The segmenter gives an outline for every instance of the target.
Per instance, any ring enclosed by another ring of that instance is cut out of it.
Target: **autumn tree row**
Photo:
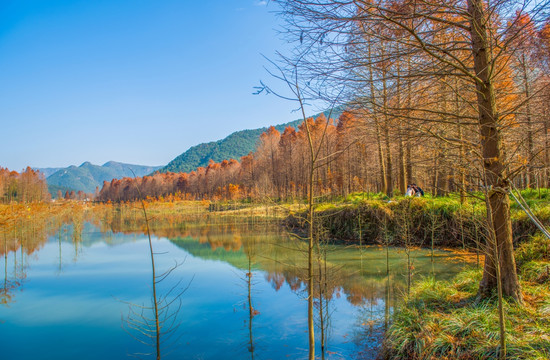
[[[96,200],[103,201],[129,201],[148,197],[157,198],[170,196],[180,199],[224,199],[233,200],[247,198],[260,199],[268,197],[273,199],[288,200],[307,197],[308,191],[308,177],[306,171],[308,164],[308,142],[304,122],[298,128],[288,127],[281,133],[272,127],[262,134],[256,151],[237,160],[225,160],[219,163],[212,162],[206,167],[201,167],[191,173],[159,173],[146,177],[115,179],[104,184]],[[321,195],[345,195],[357,191],[383,191],[385,178],[380,178],[385,163],[378,163],[378,142],[369,135],[365,128],[372,124],[372,116],[363,112],[344,112],[338,120],[327,119],[323,114],[316,119],[308,118],[307,122],[314,147],[320,150],[319,160],[315,170],[316,177],[314,193]],[[416,169],[414,179],[430,179],[429,175],[423,174],[422,162],[430,162],[431,154],[422,150],[426,144],[411,144],[410,148],[414,149],[414,162],[408,162],[409,174],[412,178],[412,169]],[[459,187],[449,180],[444,189],[456,191]]]
[[[419,2],[401,1],[280,1],[282,16],[289,20],[288,37],[297,43],[298,58],[282,59],[284,70],[301,75],[305,94],[313,99],[336,100],[335,95],[362,116],[354,134],[364,138],[361,142],[371,145],[377,180],[369,182],[391,196],[397,187],[402,194],[408,183],[415,182],[439,195],[459,187],[464,192],[485,182],[484,168],[486,161],[483,147],[492,130],[499,132],[498,147],[503,150],[500,159],[507,180],[513,181],[517,187],[550,187],[550,139],[549,135],[550,73],[550,21],[543,3],[508,1],[492,1],[482,6],[490,8],[482,20],[485,33],[479,44],[483,51],[491,51],[485,65],[479,63],[477,71],[471,45],[480,30],[472,31],[472,13],[477,1],[431,1]],[[491,98],[495,123],[490,126],[481,125],[478,99]],[[481,94],[484,84],[490,84],[491,91]],[[481,128],[488,133],[480,136]]]
[[[19,173],[15,171],[11,171],[5,168],[0,168],[0,202],[3,203],[18,202],[27,203],[34,202],[49,201],[51,197],[48,191],[46,180],[43,174],[28,167],[23,172]]]
[[[304,89],[330,100],[330,89],[344,89],[339,94],[349,110],[336,121],[322,117],[308,120],[314,147],[320,151],[315,171],[315,194],[345,195],[354,191],[381,191],[390,196],[405,192],[408,183],[417,183],[425,190],[440,196],[452,191],[466,192],[483,188],[490,177],[498,173],[501,181],[511,182],[518,187],[550,187],[550,87],[550,21],[544,17],[545,11],[534,6],[514,9],[518,2],[492,3],[483,42],[493,50],[487,66],[476,65],[471,46],[473,39],[468,1],[411,3],[407,1],[353,2],[293,2],[282,2],[284,15],[293,22],[290,31],[304,48],[320,50],[304,54],[295,68],[304,74]],[[240,159],[213,163],[186,174],[160,174],[135,180],[123,179],[104,184],[99,200],[132,200],[142,195],[155,197],[177,194],[185,198],[236,199],[248,197],[286,199],[305,197],[309,190],[307,181],[308,153],[307,134],[303,124],[297,129],[289,127],[281,134],[273,127],[262,135],[256,151]],[[480,124],[480,110],[488,107],[479,103],[490,99],[492,123]],[[498,158],[491,151],[498,148]]]
[[[306,135],[303,124],[297,129],[288,126],[282,134],[272,126],[262,134],[256,151],[238,160],[225,160],[219,163],[212,162],[206,167],[201,167],[191,173],[168,173],[136,178],[115,179],[110,182],[105,182],[98,196],[99,201],[125,201],[148,197],[165,197],[171,194],[180,198],[197,199],[233,199],[269,197],[280,199],[287,199],[307,195],[307,177],[304,171],[307,163],[306,152]],[[354,166],[355,173],[340,174],[339,170],[343,165],[338,162],[339,157],[331,156],[332,148],[339,142],[344,144],[345,132],[351,129],[345,125],[354,121],[353,116],[347,113],[336,123],[332,120],[328,121],[324,116],[307,120],[317,144],[321,144],[320,139],[324,138],[322,144],[325,161],[318,169],[319,179],[317,185],[322,193],[330,192],[338,188],[342,191],[358,190],[362,188],[365,171],[361,171],[360,166]]]

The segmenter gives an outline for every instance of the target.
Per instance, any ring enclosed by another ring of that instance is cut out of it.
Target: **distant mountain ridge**
[[[50,175],[46,179],[49,186],[50,192],[55,192],[59,189],[71,189],[75,191],[83,191],[87,193],[94,193],[96,188],[101,189],[104,181],[110,181],[115,178],[134,177],[133,171],[137,177],[146,175],[158,170],[162,166],[147,166],[121,163],[113,161],[110,161],[100,166],[92,164],[89,162],[84,162],[79,167],[72,165],[66,168],[62,168]],[[53,193],[54,197],[57,194]]]
[[[164,172],[191,172],[202,166],[207,166],[211,159],[217,162],[233,159],[237,160],[255,150],[261,134],[267,130],[267,126],[262,128],[237,131],[220,140],[206,143],[202,143],[192,147],[171,161],[165,166],[149,166],[128,164],[110,161],[100,166],[85,162],[78,166],[72,165],[66,168],[35,168],[45,174],[50,193],[55,197],[58,190],[63,192],[74,190],[75,192],[82,191],[89,193],[94,193],[96,188],[102,189],[104,181],[135,176],[140,177],[151,174],[157,171]],[[280,133],[288,126],[296,128],[302,123],[302,119],[274,126]],[[337,108],[332,113],[332,118],[338,118],[344,110]],[[323,115],[328,116],[329,111],[325,111]],[[311,116],[317,118],[321,113]]]
[[[161,172],[190,172],[195,170],[199,167],[206,167],[211,159],[216,162],[233,159],[237,160],[255,150],[261,134],[268,129],[265,127],[256,129],[236,131],[225,138],[220,140],[201,144],[192,147],[169,162],[166,166],[159,170]],[[274,126],[279,132],[283,132],[286,127],[289,126],[296,128],[304,121],[300,119]],[[343,110],[339,108],[332,112],[331,117],[336,119],[342,114]],[[326,111],[323,114],[328,117],[330,111]],[[311,116],[317,118],[321,113]]]
[[[58,171],[62,169],[64,169],[60,167],[56,168],[33,168],[33,170],[38,171],[43,174],[45,178],[46,178]]]

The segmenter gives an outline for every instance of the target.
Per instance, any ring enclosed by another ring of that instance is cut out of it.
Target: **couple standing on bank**
[[[420,187],[415,184],[409,184],[405,195],[408,196],[416,196],[421,197],[419,196],[424,196],[424,192],[423,191]]]

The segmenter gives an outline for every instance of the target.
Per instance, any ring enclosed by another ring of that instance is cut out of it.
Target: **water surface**
[[[153,237],[157,274],[173,270],[158,286],[157,297],[171,304],[164,313],[166,335],[161,335],[163,359],[307,359],[307,321],[306,256],[303,245],[276,226],[191,224],[157,231]],[[154,351],[155,340],[143,336],[145,325],[132,328],[131,324],[139,324],[139,316],[151,319],[152,287],[151,262],[147,237],[141,232],[114,233],[107,227],[85,223],[77,228],[65,224],[42,242],[18,241],[16,237],[4,237],[0,267],[4,273],[0,310],[0,339],[3,359],[119,359]],[[317,342],[324,336],[326,345],[326,359],[370,359],[375,357],[385,328],[389,323],[394,306],[407,290],[408,277],[406,252],[401,249],[376,247],[361,248],[331,244],[316,271],[317,284],[314,288]],[[416,250],[411,253],[412,282],[433,272],[438,279],[451,277],[464,266],[463,260],[450,253],[437,252],[433,263],[427,250]]]

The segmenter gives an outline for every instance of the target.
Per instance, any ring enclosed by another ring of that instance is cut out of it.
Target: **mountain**
[[[268,129],[264,127],[259,129],[245,130],[238,131],[231,134],[224,139],[212,142],[204,143],[194,146],[175,158],[159,171],[162,172],[190,172],[195,170],[199,167],[207,166],[211,159],[217,162],[232,159],[238,160],[242,157],[255,150],[261,134]],[[288,125],[296,128],[302,123],[301,119],[274,126],[279,132],[283,132]],[[344,110],[338,108],[333,111],[331,117],[338,118]],[[324,115],[328,117],[329,111],[325,111]],[[321,114],[315,114],[314,119]]]
[[[33,170],[41,172],[45,177],[46,178],[58,171],[62,169],[63,168],[33,168]]]
[[[110,181],[115,178],[134,177],[133,171],[136,176],[143,176],[151,173],[161,168],[160,166],[148,166],[128,164],[110,161],[101,166],[92,164],[89,162],[85,162],[78,167],[73,165],[59,170],[46,178],[51,192],[60,189],[71,189],[76,192],[81,190],[87,193],[94,193],[96,188],[102,189],[103,181]],[[52,193],[53,197],[57,194]]]
[[[63,197],[68,190],[69,194],[71,191],[75,191],[75,193],[78,192],[74,190],[74,189],[62,186],[55,185],[51,184],[48,184],[48,192],[51,194],[52,198],[57,198],[57,194],[59,190],[60,191],[62,195]]]

